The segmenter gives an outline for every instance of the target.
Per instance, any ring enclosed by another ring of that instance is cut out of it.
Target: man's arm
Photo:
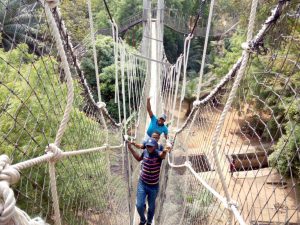
[[[142,144],[138,144],[134,142],[131,142],[131,144],[137,148],[142,149],[144,149],[144,145]]]
[[[132,147],[130,142],[127,142],[127,145],[129,150],[132,154],[134,158],[138,161],[141,161],[142,159],[141,155],[140,155],[136,152],[134,151]]]
[[[147,110],[150,117],[151,119],[153,115],[153,113],[151,107],[150,101],[150,97],[148,97],[147,100]]]
[[[165,159],[165,158],[168,152],[169,153],[171,149],[171,148],[167,146],[166,146],[164,150],[161,152],[160,151],[160,155],[159,153],[161,159]]]
[[[168,135],[164,133],[165,139],[168,139]]]

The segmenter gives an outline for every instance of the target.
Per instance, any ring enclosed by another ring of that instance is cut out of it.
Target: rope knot
[[[105,108],[106,106],[107,105],[103,102],[97,102],[97,105],[99,109]]]
[[[231,208],[231,206],[235,206],[235,208],[238,208],[238,203],[232,200],[228,201],[227,204],[228,208]]]
[[[52,159],[52,160],[56,161],[60,159],[62,157],[63,151],[58,147],[54,144],[49,144],[46,149],[46,153],[48,154],[51,153],[53,154]]]
[[[199,107],[201,102],[199,101],[201,100],[195,100],[193,103],[193,107]]]
[[[6,155],[0,155],[0,181],[5,181],[9,184],[14,184],[18,182],[20,178],[20,175],[18,170],[11,166],[10,165],[11,163],[9,157]]]
[[[185,161],[185,163],[184,163],[186,167],[192,167],[192,163],[189,161]]]
[[[254,52],[254,50],[252,42],[251,41],[249,42],[245,42],[241,44],[242,49],[248,52],[252,52],[250,53]]]
[[[188,40],[189,40],[193,39],[194,35],[190,33],[188,36]]]
[[[129,140],[129,136],[128,135],[124,135],[123,137],[125,141],[128,141]]]
[[[110,147],[110,145],[106,143],[103,145],[105,148],[105,149],[109,149]]]
[[[16,201],[15,199],[13,190],[10,188],[7,182],[0,182],[0,198],[2,199],[0,202],[0,224],[4,224],[4,225],[8,224],[12,221],[12,217],[13,217],[15,213],[15,209]]]
[[[52,9],[58,6],[59,2],[59,0],[45,0],[45,3],[47,3],[50,9],[51,8]]]
[[[2,199],[0,202],[0,224],[7,224],[11,222],[12,217],[15,213],[15,207],[16,201],[14,197],[14,194],[12,190],[9,186],[11,184],[16,183],[19,179],[20,176],[17,170],[10,166],[11,163],[9,157],[6,155],[0,155],[0,199]]]

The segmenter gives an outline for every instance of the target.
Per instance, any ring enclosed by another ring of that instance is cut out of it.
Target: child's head
[[[160,138],[160,133],[158,131],[154,131],[151,136],[152,138],[156,140],[156,142],[158,142]]]

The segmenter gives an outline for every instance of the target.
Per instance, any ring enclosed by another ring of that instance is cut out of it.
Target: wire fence
[[[64,71],[61,64],[61,58],[56,49],[54,40],[47,22],[43,5],[35,1],[13,1],[7,0],[0,3],[2,30],[1,29],[0,68],[0,144],[1,154],[6,154],[13,164],[35,158],[44,155],[47,146],[53,143],[66,106],[66,100],[68,93]],[[68,124],[59,148],[65,152],[70,152],[81,149],[91,149],[103,146],[105,151],[101,151],[68,157],[56,163],[56,180],[59,199],[59,209],[61,216],[62,224],[119,224],[130,221],[128,198],[128,184],[130,177],[124,171],[124,161],[125,153],[122,149],[123,135],[123,128],[116,124],[105,108],[98,107],[74,53],[67,31],[61,21],[58,9],[52,12],[59,26],[63,43],[73,72],[74,100]],[[19,182],[12,186],[18,206],[32,217],[39,216],[50,224],[54,223],[55,217],[52,205],[52,200],[48,168],[48,164],[41,164],[20,171],[21,177]],[[126,103],[125,108],[127,119],[123,109],[120,123],[127,124],[128,130],[134,131],[135,127],[138,122],[138,114],[141,97],[137,94],[143,89],[145,82],[145,70],[142,60],[137,59],[131,55],[127,55],[123,62],[123,71],[117,71],[121,90],[123,79],[126,90],[126,95],[119,94],[121,101]],[[108,142],[106,142],[106,127],[103,122],[108,124]],[[1,210],[0,214],[5,216],[6,204]],[[103,111],[105,120],[101,120],[100,115]],[[111,44],[110,52],[113,52],[113,44]],[[122,64],[119,58],[117,63]],[[6,182],[1,178],[0,182]]]
[[[237,206],[246,224],[297,224],[299,220],[299,137],[298,130],[299,124],[298,118],[299,104],[299,77],[299,17],[297,13],[299,9],[299,3],[288,4],[280,1],[272,12],[275,17],[269,17],[263,28],[257,25],[258,34],[252,43],[255,47],[246,68],[245,75],[240,84],[232,106],[225,119],[224,125],[218,138],[217,155],[225,179],[226,187],[230,195],[229,203]],[[212,188],[225,197],[225,193],[216,170],[216,158],[213,154],[211,147],[217,124],[226,103],[236,69],[232,69],[218,86],[208,95],[203,97],[197,106],[193,108],[189,118],[177,132],[174,149],[170,158],[173,165],[181,165],[188,160],[197,174]],[[181,224],[224,224],[230,220],[230,215],[220,200],[203,188],[203,184],[190,175],[190,171],[185,166],[178,168],[171,168],[168,174],[168,183],[160,224],[174,224],[174,220]],[[169,93],[174,96],[175,85],[165,89],[165,97]],[[176,117],[182,113],[168,108]],[[173,98],[165,98],[165,106],[168,106],[168,101]],[[263,29],[270,26],[262,37]],[[266,18],[271,15],[266,13]],[[234,66],[239,66],[239,61]]]

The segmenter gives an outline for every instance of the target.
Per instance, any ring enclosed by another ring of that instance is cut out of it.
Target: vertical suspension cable
[[[223,125],[227,114],[230,108],[232,103],[235,96],[241,80],[243,77],[246,68],[250,53],[247,50],[247,46],[244,49],[243,54],[244,56],[242,61],[241,66],[238,72],[232,88],[228,97],[228,99],[219,120],[214,134],[212,140],[212,151],[214,159],[216,164],[216,168],[221,181],[222,187],[225,193],[226,199],[227,197],[227,202],[231,202],[231,198],[225,181],[225,177],[222,171],[217,150],[217,146]],[[252,38],[255,19],[258,0],[252,0],[252,3],[250,15],[248,27],[247,38],[247,45],[248,45],[251,40]],[[233,210],[230,207],[231,213],[231,219],[233,215],[234,216]]]
[[[181,73],[182,61],[183,57],[184,56],[180,55],[177,61],[178,67],[177,65],[176,74],[177,72],[176,82],[175,93],[173,103],[172,115],[171,120],[171,125],[170,125],[172,128],[173,124],[174,116],[176,104],[177,103],[177,99],[179,83]],[[178,115],[177,115],[179,119],[180,113],[178,110]]]
[[[199,74],[199,80],[197,94],[197,101],[199,101],[201,89],[203,75],[204,71],[206,55],[207,48],[209,35],[210,31],[211,24],[213,11],[214,5],[214,0],[211,0],[209,15],[206,32],[205,41],[203,51],[201,66]]]
[[[120,95],[119,88],[119,65],[118,59],[119,53],[119,40],[118,36],[119,36],[117,23],[115,23],[113,19],[111,20],[112,30],[112,35],[114,43],[114,54],[115,72],[115,95],[114,102],[117,103],[118,109],[119,124],[120,122],[121,124],[121,111],[120,102],[120,98],[119,93]],[[123,142],[123,139],[122,140]]]
[[[95,73],[97,86],[98,102],[101,102],[101,94],[100,87],[99,74],[98,67],[97,56],[95,42],[94,31],[93,20],[92,15],[91,2],[90,0],[87,0],[88,8],[89,19],[90,27],[91,38],[93,51],[93,56],[95,69]]]
[[[97,87],[97,91],[98,101],[99,103],[102,102],[101,95],[100,85],[100,81],[98,67],[98,62],[96,49],[94,32],[94,28],[92,15],[91,2],[90,0],[87,0],[89,17],[90,29],[91,37],[93,52],[93,56],[94,62],[95,72]],[[104,127],[104,129],[106,133],[106,139],[105,143],[108,144],[108,131],[105,119],[104,118],[101,107],[100,105],[100,119]]]
[[[123,44],[122,43],[121,54],[121,77],[122,93],[123,111],[124,128],[124,132],[125,136],[127,133],[127,129],[126,120],[127,120],[126,113],[126,101],[125,84],[125,53],[126,53],[125,49],[125,45]]]
[[[182,86],[181,97],[180,101],[179,108],[178,112],[180,113],[182,105],[182,101],[184,100],[186,88],[186,77],[187,67],[189,52],[191,39],[193,38],[193,34],[191,32],[186,38],[184,44],[183,62],[183,77]],[[179,125],[179,116],[177,119],[176,129],[178,129]]]

